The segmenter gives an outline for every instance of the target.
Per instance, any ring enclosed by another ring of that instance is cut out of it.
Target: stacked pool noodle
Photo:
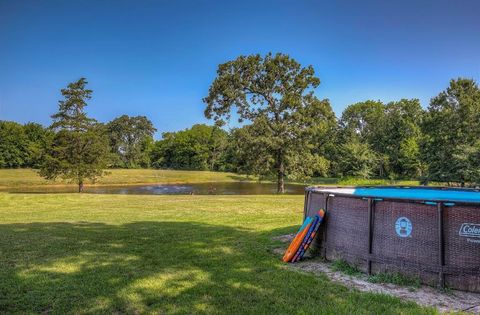
[[[302,258],[312,242],[316,235],[323,220],[325,212],[322,208],[314,217],[307,217],[298,231],[296,235],[287,249],[283,258],[283,262],[297,262]]]

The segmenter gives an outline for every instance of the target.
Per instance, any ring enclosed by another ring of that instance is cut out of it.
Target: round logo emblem
[[[403,237],[408,237],[411,235],[412,229],[412,224],[410,220],[408,218],[404,217],[400,217],[396,220],[395,225],[395,229],[398,236]]]

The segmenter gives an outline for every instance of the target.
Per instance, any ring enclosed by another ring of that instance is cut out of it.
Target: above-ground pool
[[[368,273],[395,272],[417,277],[424,283],[475,292],[480,292],[480,194],[479,190],[467,189],[412,187],[362,187],[350,188],[328,187],[310,187],[306,189],[304,216],[314,215],[320,209],[325,209],[327,213],[324,224],[313,245],[326,260],[343,259]]]

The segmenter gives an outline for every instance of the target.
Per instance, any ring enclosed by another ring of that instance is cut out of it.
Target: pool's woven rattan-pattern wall
[[[467,203],[431,202],[370,198],[365,198],[349,195],[330,194],[307,189],[305,201],[305,215],[312,215],[322,208],[327,210],[325,221],[313,245],[326,260],[343,259],[368,273],[389,272],[398,272],[419,278],[424,283],[480,293],[480,237],[473,235],[462,236],[461,229],[464,224],[480,226],[480,205]],[[407,237],[400,237],[396,230],[396,221],[402,217],[408,218],[411,223],[411,234]]]

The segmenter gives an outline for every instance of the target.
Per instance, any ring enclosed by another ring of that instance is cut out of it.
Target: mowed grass
[[[353,177],[337,178],[329,178],[315,177],[317,178],[312,178],[303,182],[296,182],[300,184],[315,185],[330,186],[328,185],[341,186],[363,186],[367,185],[406,186],[416,186],[421,184],[418,180],[397,180],[368,178],[357,178]]]
[[[255,180],[256,178],[232,173],[220,172],[198,171],[165,170],[145,169],[109,169],[107,175],[98,179],[95,185],[125,185],[148,184],[156,183],[167,184],[204,183],[213,182],[230,182],[250,180]],[[17,187],[28,187],[48,185],[69,185],[69,183],[61,180],[53,181],[48,181],[39,176],[36,170],[29,169],[0,169],[0,188]],[[90,182],[85,185],[91,185]]]
[[[431,314],[436,312],[386,295],[362,293],[331,282],[327,278],[293,270],[283,263],[273,249],[284,245],[272,240],[273,236],[295,232],[302,219],[303,196],[156,196],[65,194],[0,194],[0,313],[94,314],[99,313],[122,314],[396,314]]]
[[[253,181],[258,181],[258,177],[235,174],[236,173],[201,171],[161,170],[149,169],[110,169],[108,174],[97,181],[95,185],[111,186],[118,185],[162,184],[178,184],[220,182]],[[63,186],[68,185],[75,186],[61,180],[55,181],[48,181],[39,176],[35,170],[29,169],[0,169],[0,189],[26,187],[35,187],[49,185]],[[409,180],[398,180],[351,178],[313,178],[306,181],[300,182],[287,180],[287,183],[303,185],[333,185],[344,186],[367,185],[419,185],[419,181]],[[92,185],[90,182],[85,185]]]

